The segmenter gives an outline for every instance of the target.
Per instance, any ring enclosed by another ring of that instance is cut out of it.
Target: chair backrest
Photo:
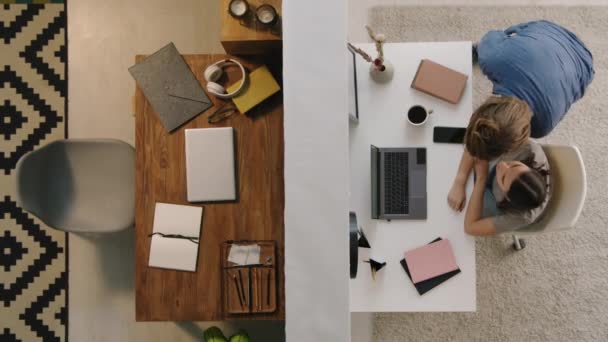
[[[133,226],[134,218],[134,195],[135,157],[134,148],[125,142],[109,139],[71,139],[54,141],[25,155],[18,161],[16,169],[17,190],[16,195],[17,201],[22,208],[34,215],[51,227],[61,230],[73,232],[87,232],[104,233],[122,230]]]
[[[518,230],[517,233],[531,233],[555,231],[570,229],[574,227],[582,211],[586,196],[587,184],[585,167],[579,150],[576,146],[554,145],[542,145],[543,149],[548,157],[550,168],[552,194],[546,210],[541,219],[537,222],[523,229]]]
[[[49,177],[49,169],[54,170],[61,168],[54,165],[67,165],[65,155],[55,153],[58,142],[56,141],[32,151],[24,155],[18,162],[16,166],[16,178],[17,186],[16,199],[19,206],[25,210],[39,217],[44,217],[47,211],[46,204],[49,192],[48,185],[51,181],[51,177]],[[54,208],[55,212],[60,208]]]

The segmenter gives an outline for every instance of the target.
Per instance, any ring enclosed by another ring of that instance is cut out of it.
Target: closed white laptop
[[[185,129],[185,136],[187,192],[187,201],[192,202],[227,201],[236,200],[235,160],[234,151],[234,128],[228,127],[225,128]]]

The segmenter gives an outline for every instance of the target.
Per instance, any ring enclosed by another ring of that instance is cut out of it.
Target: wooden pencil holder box
[[[227,241],[222,244],[221,251],[223,305],[225,316],[251,315],[273,313],[277,308],[277,286],[278,282],[276,268],[276,243],[272,241]],[[260,264],[240,265],[228,261],[230,250],[233,245],[247,246],[256,244],[260,246]]]

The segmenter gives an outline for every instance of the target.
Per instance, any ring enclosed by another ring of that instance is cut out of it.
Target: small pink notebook
[[[405,259],[411,275],[412,281],[414,284],[458,269],[452,247],[448,239],[445,239],[405,252]]]

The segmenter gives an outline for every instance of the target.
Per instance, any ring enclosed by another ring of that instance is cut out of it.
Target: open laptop
[[[427,219],[426,161],[426,148],[381,148],[371,145],[371,172],[372,194],[372,219]]]

